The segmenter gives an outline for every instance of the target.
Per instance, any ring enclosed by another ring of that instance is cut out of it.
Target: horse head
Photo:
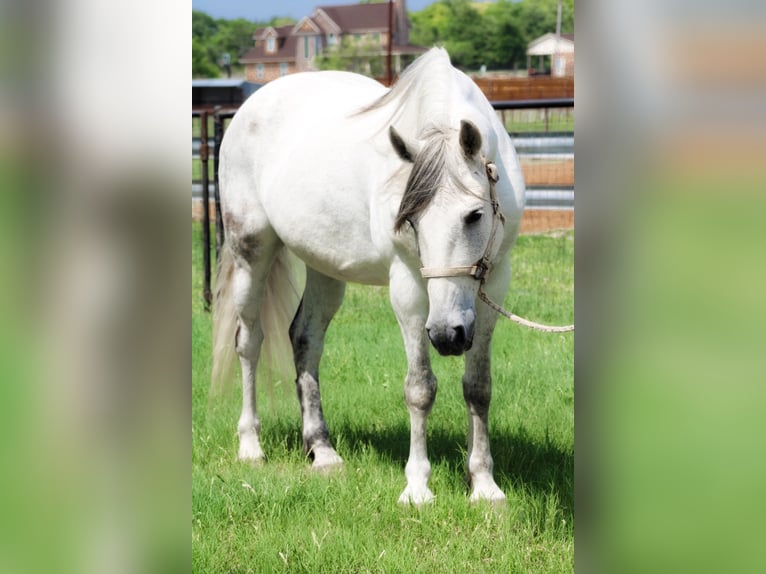
[[[482,136],[476,124],[462,119],[459,130],[434,128],[425,131],[422,140],[406,141],[392,126],[389,130],[389,139],[399,157],[412,165],[394,226],[397,232],[407,225],[414,229],[422,267],[421,274],[427,281],[429,308],[426,329],[432,344],[441,355],[459,355],[471,348],[475,329],[477,291],[495,251],[496,229],[502,218],[492,188],[497,179],[497,169],[493,163],[487,162],[482,152]]]

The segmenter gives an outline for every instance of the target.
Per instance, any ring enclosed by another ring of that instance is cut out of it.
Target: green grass
[[[194,158],[192,160],[192,181],[195,182],[201,181],[202,171],[202,164],[201,160]],[[209,183],[213,183],[214,179],[214,162],[211,155],[208,162],[208,171]]]
[[[574,113],[572,108],[554,108],[547,110],[547,122],[545,109],[521,110],[509,110],[497,112],[509,133],[556,132],[574,132]]]
[[[497,482],[509,498],[505,508],[497,511],[485,504],[470,505],[464,475],[466,417],[460,382],[462,359],[434,357],[434,369],[439,379],[439,392],[429,422],[429,454],[433,469],[430,486],[437,498],[433,505],[419,509],[398,507],[396,500],[406,484],[403,471],[408,452],[409,426],[402,388],[406,366],[401,337],[385,289],[349,285],[344,304],[329,329],[321,370],[324,413],[336,448],[345,461],[345,470],[329,477],[313,474],[301,452],[300,415],[292,383],[280,382],[258,387],[263,443],[269,461],[259,469],[236,461],[236,427],[240,394],[234,389],[226,397],[208,401],[210,365],[210,315],[203,311],[201,292],[202,275],[199,225],[192,225],[193,563],[195,572],[571,572],[573,568],[574,461],[573,412],[573,335],[535,333],[500,319],[494,340],[493,363],[494,382],[490,434]],[[538,321],[561,324],[573,322],[573,238],[571,233],[561,237],[521,236],[512,256],[515,279],[505,304],[516,313]]]

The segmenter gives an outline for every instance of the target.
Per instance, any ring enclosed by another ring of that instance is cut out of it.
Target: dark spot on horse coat
[[[232,251],[236,256],[240,257],[249,262],[256,260],[259,246],[258,239],[253,235],[238,236],[234,233],[230,233],[229,237],[231,244]]]

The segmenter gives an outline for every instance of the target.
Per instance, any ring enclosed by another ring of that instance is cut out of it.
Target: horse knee
[[[491,381],[488,379],[481,380],[465,377],[463,380],[463,393],[464,399],[469,408],[470,408],[478,414],[485,413],[489,410],[491,399]]]
[[[413,408],[427,412],[429,412],[434,402],[437,390],[437,380],[433,375],[421,376],[412,376],[408,375],[405,384],[405,400],[409,408]]]

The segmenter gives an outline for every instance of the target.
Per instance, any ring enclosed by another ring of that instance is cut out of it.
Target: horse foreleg
[[[343,461],[331,445],[328,429],[323,415],[319,385],[319,365],[324,346],[325,334],[330,322],[340,306],[345,292],[345,283],[325,276],[307,267],[306,287],[301,304],[290,328],[290,336],[293,348],[297,376],[296,388],[301,410],[303,429],[302,431],[304,450],[309,457],[313,459],[312,468],[319,470],[327,469],[342,465]]]
[[[472,490],[470,498],[471,502],[486,500],[496,503],[504,503],[506,496],[497,485],[493,477],[493,460],[490,450],[488,428],[488,417],[492,391],[491,370],[490,366],[491,340],[497,317],[494,311],[478,300],[477,317],[477,327],[472,348],[466,354],[466,367],[463,379],[463,393],[468,413],[467,468],[467,477]],[[504,293],[505,289],[499,289],[498,293]]]
[[[402,332],[408,361],[408,371],[405,379],[404,394],[410,417],[410,448],[405,470],[407,485],[397,501],[401,504],[420,504],[432,502],[435,497],[428,486],[431,468],[427,453],[427,419],[435,399],[437,388],[437,381],[431,369],[428,340],[425,328],[428,309],[427,296],[422,286],[403,265],[399,268],[392,268],[390,298]]]

